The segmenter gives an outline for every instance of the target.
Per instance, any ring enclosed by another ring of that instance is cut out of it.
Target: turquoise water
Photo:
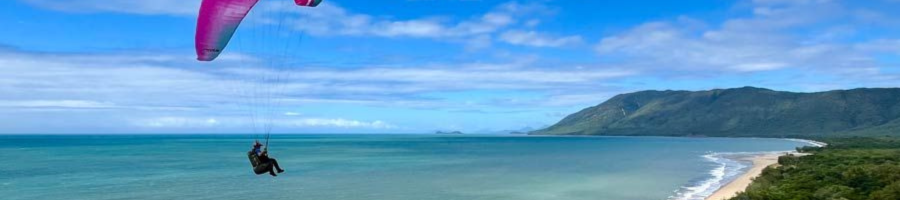
[[[387,135],[273,135],[271,153],[287,171],[276,178],[252,174],[246,154],[253,140],[252,136],[193,135],[71,136],[0,136],[0,198],[8,200],[60,199],[224,199],[407,200],[576,200],[589,199],[630,200],[689,199],[701,197],[683,195],[709,189],[703,185],[716,177],[725,162],[717,161],[716,153],[735,152],[786,151],[805,144],[801,142],[773,139],[681,138],[649,137],[563,137],[485,136]],[[743,167],[730,163],[727,174],[735,174]]]

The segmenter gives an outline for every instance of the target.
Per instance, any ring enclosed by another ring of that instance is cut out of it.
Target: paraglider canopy
[[[282,37],[270,37],[266,34],[279,35],[290,16],[281,8],[288,7],[294,7],[289,0],[268,0],[280,3],[260,6],[264,10],[253,10],[260,0],[202,0],[198,18],[195,39],[195,48],[198,61],[213,61],[221,54],[232,39],[243,20],[251,11],[275,19],[277,26],[258,27],[249,30],[255,38],[248,38],[239,36],[240,43],[250,40],[250,44],[254,44],[260,52],[251,52],[246,45],[238,45],[242,53],[249,53],[255,57],[264,58],[265,62],[253,63],[247,63],[241,58],[241,67],[280,70],[289,64],[292,43],[286,39],[297,39],[297,46],[302,39],[303,34],[293,34],[289,33]],[[264,71],[247,72],[236,77],[235,88],[244,101],[238,103],[247,107],[249,121],[258,140],[254,143],[254,149],[248,152],[248,157],[255,174],[269,173],[274,176],[285,171],[279,167],[276,160],[268,156],[269,140],[273,122],[274,105],[278,104],[279,91],[285,90],[283,85],[290,70],[268,73]],[[323,0],[293,0],[297,6],[314,7],[320,4]],[[265,133],[265,148],[259,149],[264,145],[258,141],[259,135]],[[282,15],[273,15],[277,13]]]
[[[198,61],[211,61],[215,60],[228,44],[240,24],[253,7],[257,4],[259,0],[203,0],[200,9],[195,40],[195,47]],[[301,6],[315,7],[323,0],[295,0],[296,5]]]

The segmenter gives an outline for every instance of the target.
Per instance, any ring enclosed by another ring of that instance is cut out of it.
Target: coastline
[[[818,147],[824,147],[828,145],[827,143],[812,140],[804,139],[788,139],[786,140],[801,142],[807,143],[813,146]]]
[[[743,161],[752,163],[751,168],[730,182],[717,189],[710,195],[704,198],[704,200],[722,200],[732,198],[738,193],[744,191],[753,181],[753,179],[761,175],[763,170],[771,166],[774,166],[778,164],[778,157],[785,155],[794,155],[801,156],[805,155],[795,151],[791,151],[787,152],[769,152],[757,154],[734,158],[734,160]],[[787,140],[807,143],[816,147],[824,147],[828,145],[827,143],[804,139],[787,139]]]
[[[722,165],[715,169],[711,173],[713,178],[697,185],[690,185],[684,186],[679,190],[675,190],[676,194],[667,198],[674,200],[724,200],[732,198],[738,193],[744,191],[753,181],[753,179],[761,175],[763,170],[767,168],[778,164],[778,158],[785,155],[804,156],[809,154],[796,152],[798,151],[790,151],[766,152],[731,152],[713,153],[704,155],[705,158]],[[745,137],[712,137],[715,138],[755,138],[778,139],[799,142],[808,144],[802,146],[823,147],[829,146],[827,143],[808,139],[787,138]],[[600,137],[659,137],[684,138],[684,136],[631,136],[603,135]],[[734,176],[727,174],[729,170],[725,167],[735,167],[732,165],[738,165],[739,170],[744,171],[739,174]],[[572,137],[598,137],[595,135],[561,135]],[[529,134],[529,136],[561,136],[559,135],[535,135]],[[706,187],[715,187],[720,186],[714,190],[705,190],[710,188]],[[726,183],[719,185],[725,180],[731,180]],[[749,163],[751,166],[741,166]],[[745,167],[750,167],[744,172]]]
[[[744,190],[752,183],[753,179],[761,174],[764,169],[770,166],[777,165],[779,156],[792,153],[794,152],[778,152],[776,153],[770,153],[758,154],[751,156],[746,156],[737,159],[739,160],[752,162],[751,168],[727,184],[718,189],[706,198],[704,200],[719,200],[728,199],[735,196],[735,194]]]

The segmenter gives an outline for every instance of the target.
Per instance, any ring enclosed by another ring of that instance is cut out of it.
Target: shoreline
[[[807,143],[815,147],[824,147],[828,145],[827,143],[823,142],[816,141],[812,140],[804,139],[788,139],[786,140],[801,142]]]
[[[737,158],[736,160],[753,162],[751,168],[730,182],[716,190],[710,195],[704,198],[706,200],[720,200],[732,198],[739,192],[744,191],[752,182],[754,178],[759,176],[765,168],[778,164],[778,157],[788,154],[795,153],[793,152],[772,152]]]
[[[753,179],[761,175],[763,170],[771,166],[778,165],[778,157],[785,155],[792,155],[803,156],[799,152],[793,151],[788,151],[786,152],[767,152],[744,157],[734,158],[735,160],[744,161],[748,161],[752,163],[751,168],[730,182],[717,189],[711,194],[703,199],[706,200],[719,200],[728,199],[734,197],[737,193],[742,192],[753,182]],[[827,143],[812,140],[789,138],[790,141],[803,142],[815,147],[824,147],[828,145]]]

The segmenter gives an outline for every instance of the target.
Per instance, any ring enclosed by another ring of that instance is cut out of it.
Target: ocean
[[[0,135],[0,198],[9,200],[65,199],[70,200],[139,199],[223,199],[398,200],[639,200],[700,199],[747,169],[751,164],[729,159],[727,155],[744,152],[790,151],[807,143],[779,139],[733,138],[608,137],[493,136],[449,135],[272,135],[269,152],[287,171],[276,177],[253,174],[246,155],[255,137],[250,135]]]

